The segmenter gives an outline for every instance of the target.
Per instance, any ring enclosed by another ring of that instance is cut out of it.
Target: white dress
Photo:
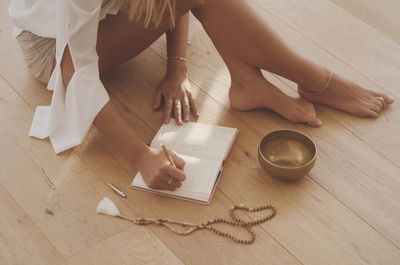
[[[37,106],[28,135],[43,139],[49,137],[55,152],[59,153],[80,144],[90,127],[99,112],[110,99],[99,77],[98,58],[96,50],[97,31],[100,19],[108,13],[114,13],[118,11],[115,1],[87,0],[11,0],[9,12],[15,26],[14,34],[18,35],[23,29],[42,37],[56,38],[56,65],[49,82],[47,88],[54,91],[50,106]],[[64,50],[68,44],[74,65],[75,71],[67,87],[63,86],[62,74],[60,64]]]

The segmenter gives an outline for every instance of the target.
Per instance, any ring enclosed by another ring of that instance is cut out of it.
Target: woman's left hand
[[[154,110],[159,109],[163,100],[165,101],[163,120],[164,123],[168,124],[170,120],[171,114],[173,111],[176,123],[176,124],[181,125],[183,121],[188,123],[190,116],[191,110],[196,118],[199,116],[196,103],[192,96],[191,89],[190,91],[191,85],[185,73],[172,72],[174,73],[167,73],[166,75],[159,85],[155,95],[153,107]]]

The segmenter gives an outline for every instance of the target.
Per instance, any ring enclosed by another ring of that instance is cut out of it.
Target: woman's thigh
[[[170,18],[166,13],[160,24],[156,27],[151,24],[145,28],[143,20],[130,20],[124,12],[120,12],[116,15],[107,15],[107,17],[99,22],[98,35],[96,47],[99,58],[99,70],[101,73],[109,70],[117,65],[122,63],[136,56],[148,47],[170,28]],[[64,84],[67,85],[74,72],[71,56],[67,47],[64,52],[61,64],[63,74]],[[176,0],[176,19],[191,10],[198,7],[204,1],[198,0]]]
[[[115,66],[128,60],[136,56],[148,47],[164,33],[167,29],[166,23],[161,23],[159,27],[155,28],[150,24],[146,29],[143,25],[142,21],[130,21],[128,16],[121,12],[116,15],[109,15],[99,23],[97,45],[96,47],[99,58],[99,68],[100,72],[106,72]]]
[[[147,27],[144,27],[144,22],[142,21],[130,20],[125,13],[121,12],[116,15],[109,15],[99,23],[97,46],[97,50],[99,57],[99,66],[100,72],[104,72],[117,65],[136,56],[148,47],[170,28],[170,20],[169,15],[165,15],[160,24],[156,27],[151,24]],[[192,9],[197,7],[199,4],[199,0],[176,0],[176,19]]]

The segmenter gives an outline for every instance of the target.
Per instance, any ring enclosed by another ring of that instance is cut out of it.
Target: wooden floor
[[[200,122],[236,127],[240,133],[231,153],[211,205],[203,206],[132,190],[128,186],[136,171],[98,130],[92,127],[82,145],[56,157],[49,141],[27,137],[35,106],[50,104],[51,93],[28,73],[10,31],[10,20],[6,14],[7,0],[0,2],[0,264],[64,265],[89,264],[314,264],[400,264],[400,20],[399,16],[400,2],[396,0],[250,0],[258,13],[297,51],[370,89],[385,92],[396,98],[396,102],[377,120],[361,119],[324,107],[316,107],[324,125],[317,130],[303,125],[293,125],[270,111],[238,112],[229,108],[227,96],[230,81],[227,70],[204,32],[194,34],[190,48],[190,78],[196,91],[201,113]],[[155,88],[163,75],[165,64],[165,40],[161,39],[141,55],[104,76],[104,82],[114,102],[143,139],[149,142],[161,124],[161,112],[151,112],[151,103]],[[279,212],[275,218],[255,228],[258,238],[251,246],[238,245],[207,232],[199,232],[187,237],[179,237],[160,227],[138,227],[120,220],[94,213],[97,203],[105,195],[114,200],[124,215],[173,218],[196,222],[216,217],[227,217],[227,209],[236,202],[251,205],[274,204]],[[261,170],[257,160],[257,144],[264,134],[278,128],[292,128],[310,135],[320,148],[316,167],[301,182],[285,183],[272,179]],[[269,79],[289,94],[294,95],[294,83],[266,73]],[[129,197],[122,200],[106,187],[107,181],[123,188]]]

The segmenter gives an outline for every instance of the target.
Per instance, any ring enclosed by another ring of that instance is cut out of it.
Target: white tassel
[[[97,213],[100,213],[112,216],[119,216],[120,214],[119,210],[116,206],[108,197],[104,197],[99,203],[96,210]]]

